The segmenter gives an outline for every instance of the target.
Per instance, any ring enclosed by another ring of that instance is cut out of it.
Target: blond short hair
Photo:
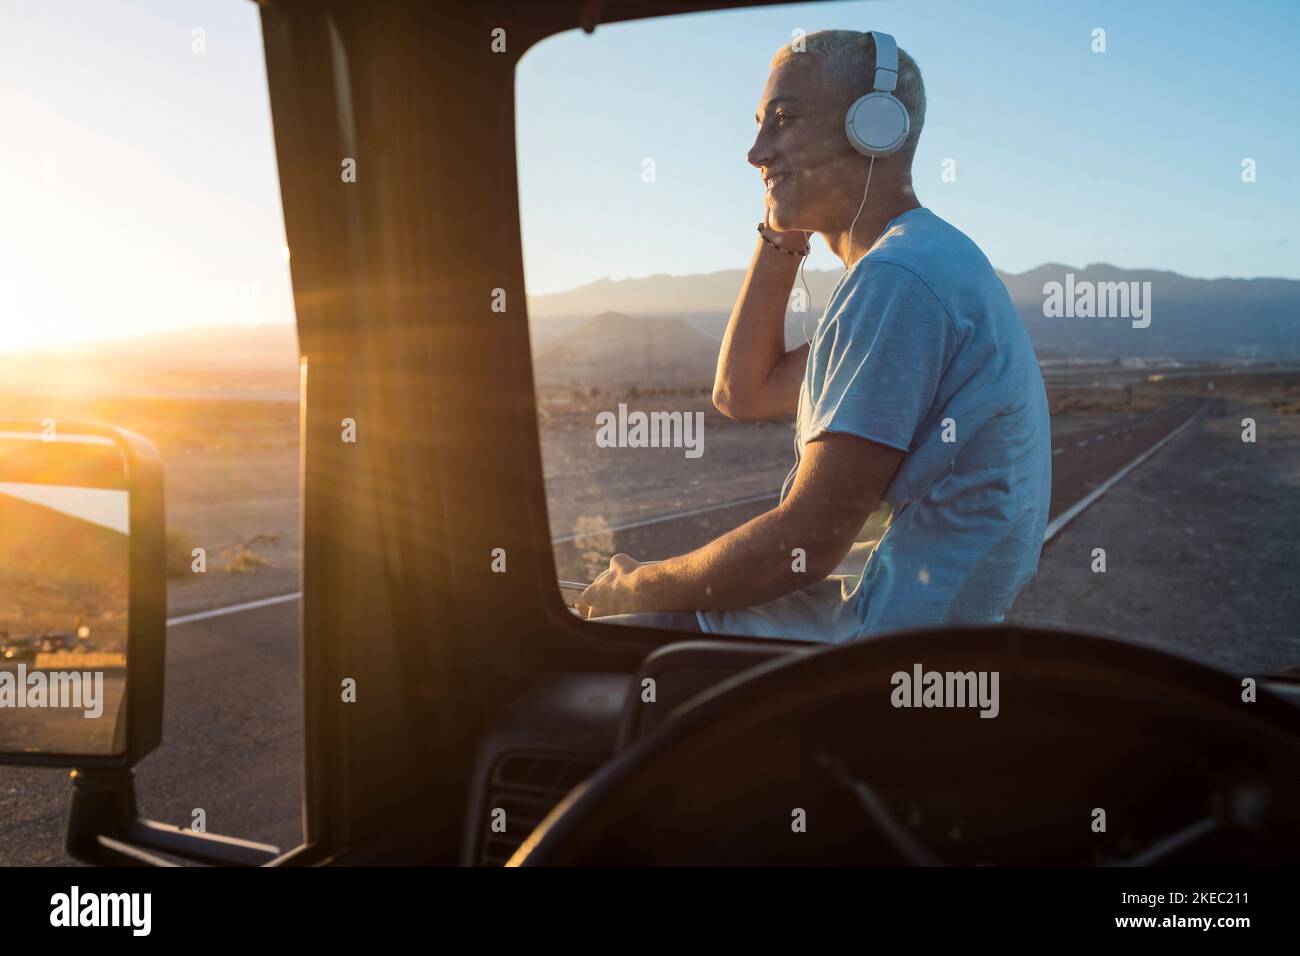
[[[875,43],[868,33],[846,30],[821,30],[792,39],[775,54],[769,67],[773,70],[798,56],[818,56],[826,61],[830,74],[839,84],[843,92],[843,102],[832,105],[846,109],[857,99],[870,91],[875,65]],[[910,133],[898,153],[910,161],[914,154],[924,122],[926,102],[923,80],[917,63],[900,47],[898,51],[899,73],[894,94],[909,112]],[[802,51],[796,48],[802,42]]]

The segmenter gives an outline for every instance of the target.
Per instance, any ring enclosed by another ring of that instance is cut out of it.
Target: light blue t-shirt
[[[788,493],[803,444],[826,431],[856,435],[907,453],[881,504],[893,513],[860,578],[831,577],[766,604],[739,610],[697,612],[704,632],[841,642],[889,630],[1001,621],[1022,587],[1036,572],[1048,515],[1051,461],[1049,414],[1044,385],[1030,340],[1003,284],[975,242],[927,209],[919,207],[894,218],[875,245],[837,282],[812,340],[796,419],[796,462],[781,494]]]

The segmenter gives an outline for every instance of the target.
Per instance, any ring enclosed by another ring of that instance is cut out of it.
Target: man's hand
[[[790,492],[776,507],[690,553],[660,561],[639,564],[625,555],[616,555],[609,569],[583,593],[580,601],[594,606],[593,615],[650,611],[710,610],[750,607],[771,601],[829,576],[849,552],[859,532],[884,495],[905,455],[902,451],[853,435],[826,431],[805,444]],[[794,561],[797,548],[802,560]]]
[[[615,614],[632,613],[646,610],[644,593],[638,593],[636,572],[642,565],[626,554],[620,553],[612,557],[608,569],[586,588],[575,602],[577,610],[587,619]]]
[[[770,601],[827,577],[849,552],[861,528],[884,495],[905,456],[902,451],[850,434],[825,432],[805,444],[790,492],[780,505],[690,553],[661,561],[639,562],[620,552],[611,559],[609,568],[585,589],[574,605],[586,618],[651,611],[709,610],[750,607]],[[791,561],[797,548],[804,560]]]
[[[765,230],[770,238],[782,248],[801,252],[810,249],[811,231],[795,229],[783,231],[775,228],[771,223],[770,216],[771,212],[770,207],[765,212]]]

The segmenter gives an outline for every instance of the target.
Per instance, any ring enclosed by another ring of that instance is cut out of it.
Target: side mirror
[[[281,855],[277,847],[163,824],[139,817],[131,768],[161,742],[166,612],[165,535],[162,465],[157,449],[142,436],[107,426],[46,421],[41,425],[0,421],[0,763],[74,767],[66,844],[69,855],[88,864],[171,866],[160,852],[202,863],[251,866],[266,865]]]
[[[113,427],[46,420],[42,425],[0,421],[0,764],[67,766],[85,770],[131,767],[157,746],[161,738],[166,620],[163,478],[159,451],[145,438]]]

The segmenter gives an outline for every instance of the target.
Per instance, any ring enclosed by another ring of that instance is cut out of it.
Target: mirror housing
[[[103,460],[104,444],[112,444],[122,460],[122,483],[128,494],[127,620],[125,685],[118,715],[124,714],[124,746],[115,753],[57,753],[33,751],[0,751],[0,764],[73,767],[83,770],[130,768],[159,745],[161,741],[166,628],[165,517],[162,464],[158,449],[144,437],[122,429],[95,423],[56,423],[48,420],[36,426],[32,422],[0,421],[0,481],[19,482],[36,480],[56,457],[60,473],[77,474],[79,470],[93,471],[92,458]],[[52,455],[51,445],[60,446],[58,456]]]
[[[109,754],[0,751],[0,764],[73,767],[65,849],[73,858],[92,865],[131,866],[173,866],[170,856],[218,866],[261,866],[295,858],[273,846],[204,832],[196,832],[142,818],[138,812],[132,767],[160,744],[162,729],[166,626],[166,548],[162,464],[157,448],[147,439],[126,430],[99,424],[45,422],[40,425],[0,420],[0,481],[60,490],[127,490],[126,672]],[[65,498],[61,507],[44,494],[31,499],[94,524],[107,521],[114,530],[121,531],[121,514],[77,510]],[[111,445],[118,457],[105,453]]]

